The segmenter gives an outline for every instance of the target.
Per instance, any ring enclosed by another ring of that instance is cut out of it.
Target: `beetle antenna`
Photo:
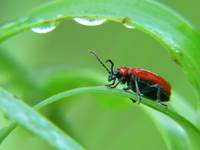
[[[110,71],[107,67],[97,55],[94,51],[90,51],[90,53],[94,55],[100,63],[107,71],[108,73],[112,72],[112,70]]]
[[[113,61],[110,59],[106,60],[106,64],[107,63],[109,62],[111,65],[111,73],[113,73],[113,69],[114,65]]]

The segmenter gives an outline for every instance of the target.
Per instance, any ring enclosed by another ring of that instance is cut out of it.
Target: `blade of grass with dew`
[[[24,127],[41,138],[46,141],[51,145],[58,149],[59,150],[80,150],[84,149],[83,147],[79,145],[79,144],[66,134],[59,129],[38,113],[21,101],[17,99],[12,95],[6,91],[2,89],[0,89],[0,110],[4,113],[9,117],[14,120],[22,126]],[[13,129],[15,125],[11,123],[10,125],[10,129]],[[3,134],[0,134],[1,138]],[[6,132],[5,130],[2,132]]]
[[[86,0],[72,1],[68,0],[64,1],[60,0],[61,1],[54,1],[46,5],[42,6],[36,10],[30,15],[4,26],[0,30],[0,38],[2,41],[11,36],[26,29],[30,28],[34,26],[38,26],[46,25],[53,22],[61,21],[67,18],[71,18],[79,16],[98,17],[106,18],[113,21],[122,22],[124,18],[128,18],[130,22],[129,23],[133,25],[138,29],[145,32],[150,34],[165,46],[167,46],[167,50],[171,53],[173,57],[182,67],[195,87],[199,90],[200,84],[199,78],[200,72],[199,54],[198,52],[200,45],[199,35],[194,28],[190,24],[167,8],[155,2],[146,0],[137,1],[135,0],[131,0],[117,1],[111,0],[107,0],[105,4],[103,0],[96,0],[95,2],[90,0]]]
[[[137,1],[139,0],[107,0],[106,2],[103,0],[57,0],[43,5],[34,10],[29,14],[17,20],[1,26],[0,31],[0,41],[3,41],[12,36],[26,29],[36,26],[54,25],[59,23],[68,18],[80,17],[105,18],[109,20],[124,23],[124,22],[134,26],[138,29],[149,34],[163,44],[171,54],[176,62],[181,65],[184,71],[192,83],[199,92],[200,88],[200,82],[199,78],[200,74],[200,55],[199,51],[200,47],[200,36],[193,26],[181,17],[167,7],[162,5],[157,2],[153,1],[145,0]]]
[[[166,46],[168,51],[172,54],[173,58],[181,65],[188,76],[199,92],[200,79],[199,81],[200,72],[199,57],[200,53],[198,53],[200,46],[200,37],[197,31],[186,21],[171,10],[163,6],[156,2],[145,0],[138,1],[134,0],[116,1],[108,0],[105,4],[103,0],[96,0],[95,2],[88,0],[82,0],[76,1],[67,0],[65,1],[61,0],[51,2],[40,7],[25,17],[11,23],[7,25],[2,26],[0,30],[0,39],[4,40],[8,37],[13,35],[23,30],[30,28],[34,26],[40,26],[62,21],[67,18],[73,18],[79,16],[84,16],[102,18],[102,17],[112,21],[123,22],[124,18],[128,18],[129,23],[135,26],[136,28],[149,34]],[[200,106],[200,101],[198,100],[196,104]],[[194,111],[196,108],[194,106]]]

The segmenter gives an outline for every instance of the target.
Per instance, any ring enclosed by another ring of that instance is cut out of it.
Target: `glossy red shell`
[[[119,70],[119,71],[124,77],[128,75],[133,75],[139,77],[140,79],[147,80],[160,85],[163,90],[165,90],[170,96],[171,91],[171,87],[170,85],[165,79],[158,75],[152,72],[142,68],[132,67],[134,68],[122,67],[121,67],[117,69]]]
[[[129,68],[127,67],[122,67],[118,68],[118,70],[122,75],[123,76],[125,77],[126,76],[129,74]]]

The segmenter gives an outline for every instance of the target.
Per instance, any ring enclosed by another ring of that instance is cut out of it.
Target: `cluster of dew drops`
[[[72,19],[74,20],[74,21],[82,25],[89,26],[97,26],[102,24],[106,22],[108,20],[104,18],[96,18],[80,17],[76,17]],[[50,24],[42,26],[39,26],[31,28],[32,31],[36,33],[47,33],[53,31],[55,28],[56,30],[56,28],[58,24],[57,24],[53,23],[55,24]],[[130,22],[126,21],[124,22],[123,23],[123,24],[126,28],[133,29],[135,28]]]

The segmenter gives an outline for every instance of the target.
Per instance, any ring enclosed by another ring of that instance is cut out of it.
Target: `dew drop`
[[[31,28],[32,31],[36,33],[42,34],[47,33],[53,31],[56,27],[56,25],[47,25],[43,26],[38,26]]]
[[[134,29],[135,28],[132,23],[131,23],[129,18],[125,17],[122,21],[123,25],[127,28],[130,29]]]
[[[95,18],[81,17],[75,17],[73,20],[80,24],[88,26],[95,26],[103,24],[105,22],[106,22],[107,19],[103,18]]]
[[[134,29],[135,27],[131,24],[127,22],[123,24],[126,28],[130,29]]]

